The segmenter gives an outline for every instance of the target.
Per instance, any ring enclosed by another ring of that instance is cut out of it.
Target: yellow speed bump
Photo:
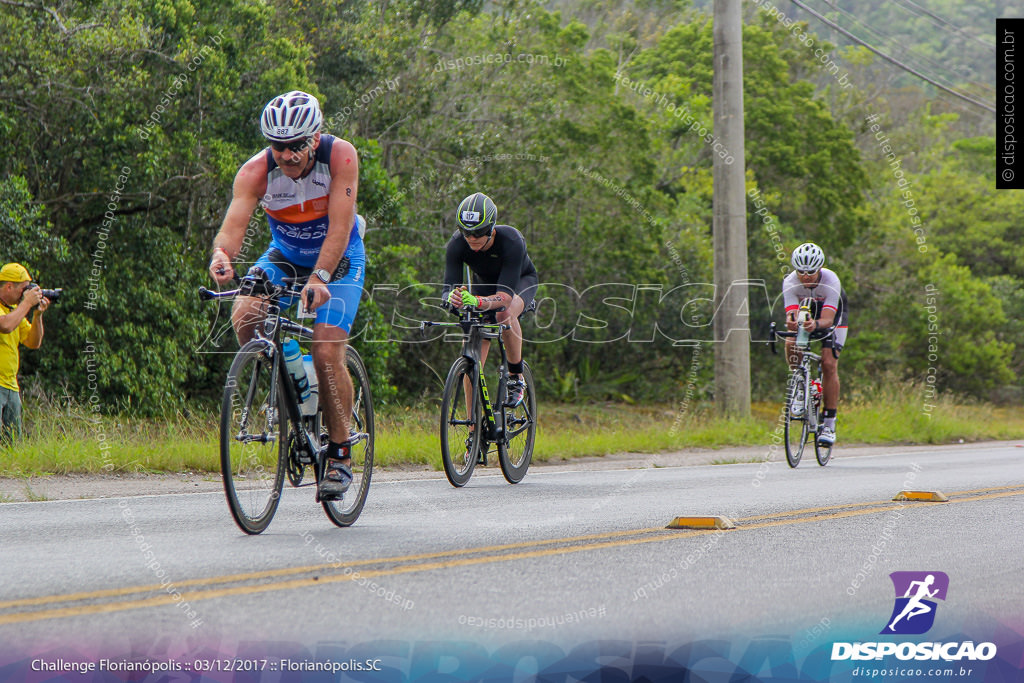
[[[948,502],[949,498],[940,491],[901,491],[891,500],[896,501],[913,501],[936,502]]]
[[[735,528],[735,524],[730,520],[726,518],[718,516],[688,516],[686,517],[676,517],[672,521],[666,528],[671,529],[731,529]]]

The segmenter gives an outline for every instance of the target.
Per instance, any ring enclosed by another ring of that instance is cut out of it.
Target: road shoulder
[[[151,495],[222,492],[221,477],[215,473],[184,472],[180,473],[136,473],[55,475],[18,478],[0,478],[0,503],[111,498]],[[541,462],[531,464],[531,472],[632,469],[756,463],[769,459],[785,460],[781,450],[771,451],[763,447],[732,447],[719,449],[693,449],[655,454],[625,453]],[[974,444],[907,446],[892,445],[878,446],[849,446],[836,450],[833,460],[898,452],[916,452],[927,453],[948,448],[981,448],[1006,444],[1010,442],[982,442]],[[443,472],[421,466],[383,469],[375,469],[373,477],[374,482],[416,479],[444,479]],[[499,472],[496,461],[487,471]]]

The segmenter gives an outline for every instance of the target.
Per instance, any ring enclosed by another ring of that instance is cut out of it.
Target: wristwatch
[[[326,269],[320,268],[315,270],[314,270],[312,274],[319,278],[323,283],[328,284],[331,280],[331,275]]]

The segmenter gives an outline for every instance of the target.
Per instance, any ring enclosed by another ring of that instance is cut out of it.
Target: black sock
[[[824,409],[823,414],[823,418],[835,418],[837,413],[837,409]]]
[[[523,362],[521,361],[516,363],[508,363],[508,370],[511,375],[522,375],[523,369]]]
[[[349,457],[347,453],[343,454],[341,451],[343,443],[329,441],[326,456],[327,458],[334,459]]]

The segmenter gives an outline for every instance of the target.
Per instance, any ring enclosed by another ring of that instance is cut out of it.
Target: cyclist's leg
[[[328,432],[327,467],[321,487],[321,498],[336,497],[347,489],[352,480],[349,451],[350,422],[353,400],[353,385],[346,366],[346,345],[359,307],[365,274],[365,257],[362,240],[358,233],[353,230],[348,248],[329,284],[330,299],[316,310],[312,354],[319,385],[319,395]]]
[[[838,371],[838,357],[845,341],[847,329],[844,325],[835,329],[831,338],[826,338],[822,344],[822,376],[823,412],[822,431],[818,443],[823,443],[830,446],[836,441],[836,421],[840,387]]]
[[[330,441],[340,443],[347,441],[349,436],[349,415],[351,410],[353,390],[351,379],[348,373],[345,362],[348,334],[344,329],[328,324],[319,323],[314,325],[312,355],[319,385],[319,400],[323,406],[323,411]]]
[[[509,329],[502,331],[502,339],[506,349],[507,359],[510,364],[517,364],[522,362],[522,334],[519,317],[525,309],[526,303],[517,293],[509,305],[503,310],[496,313],[496,319],[498,323],[509,325]]]
[[[257,297],[248,297],[238,296],[235,300],[232,310],[232,324],[241,347],[253,338],[266,313],[263,309],[263,300]],[[249,272],[258,267],[263,270],[270,282],[281,286],[285,277],[296,277],[295,267],[286,260],[277,247],[272,244],[250,268]]]
[[[496,314],[497,322],[504,324],[508,324],[511,328],[504,331],[502,336],[505,347],[509,364],[518,364],[522,362],[522,351],[523,343],[522,332],[519,317],[532,305],[538,286],[537,275],[529,274],[521,280],[510,305]]]
[[[836,327],[831,339],[825,339],[822,343],[822,374],[823,406],[826,410],[833,411],[837,409],[840,391],[840,383],[838,371],[838,356],[842,349],[847,335],[847,327]]]
[[[349,417],[352,409],[353,387],[346,365],[346,345],[359,307],[365,275],[365,258],[362,251],[362,243],[359,239],[355,249],[351,243],[328,286],[331,298],[315,311],[315,317],[312,354],[319,384],[320,399],[323,403],[330,441],[336,443],[346,442],[349,438]],[[357,242],[357,238],[353,235],[352,242]]]
[[[506,398],[508,406],[518,406],[524,398],[526,387],[523,379],[522,366],[523,358],[522,354],[523,340],[520,318],[526,310],[531,310],[538,283],[537,274],[531,273],[521,279],[510,305],[496,315],[498,322],[509,325],[509,329],[503,332],[503,340],[506,347],[510,382]]]

